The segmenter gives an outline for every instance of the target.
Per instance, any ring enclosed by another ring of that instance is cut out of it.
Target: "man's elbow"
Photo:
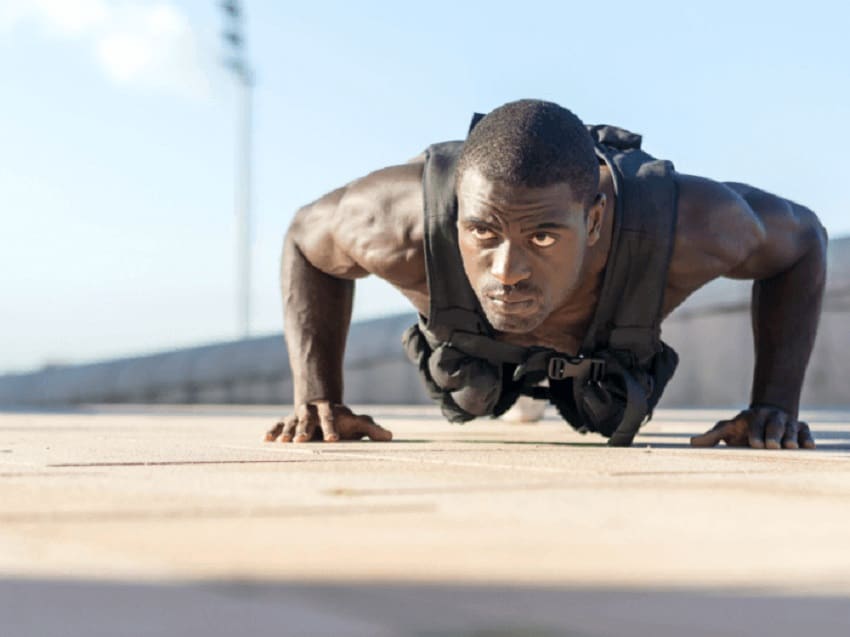
[[[800,206],[796,206],[796,212],[800,221],[800,242],[802,246],[801,255],[799,261],[806,264],[809,272],[809,286],[822,290],[826,283],[828,236],[827,231],[816,214],[810,209]]]
[[[800,222],[800,233],[808,252],[820,252],[825,256],[828,244],[828,234],[826,229],[815,212],[808,208],[797,205],[795,211]]]
[[[818,260],[820,263],[820,286],[826,286],[827,264],[828,234],[826,229],[817,216],[812,212],[813,220],[813,233],[814,237],[812,250],[816,252]]]
[[[309,242],[306,230],[310,226],[305,222],[305,218],[309,212],[309,206],[304,206],[296,211],[288,227],[285,231],[281,249],[280,264],[280,274],[282,282],[287,280],[297,270],[303,267],[304,263],[309,261],[305,255],[305,244]]]
[[[306,218],[309,213],[310,205],[304,206],[295,211],[287,229],[285,235],[285,242],[291,241],[297,243],[299,238],[303,236],[304,229],[306,224]]]
[[[313,203],[297,210],[284,237],[282,255],[282,268],[294,259],[301,259],[317,270],[334,278],[347,279],[360,278],[369,274],[350,255],[349,245],[337,236],[338,222],[330,206]]]
[[[828,244],[828,233],[825,227],[821,222],[819,218],[813,212],[814,220],[814,228],[818,243],[822,246],[825,251]]]

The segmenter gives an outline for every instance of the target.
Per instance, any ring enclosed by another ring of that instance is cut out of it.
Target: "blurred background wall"
[[[50,367],[35,373],[0,376],[0,405],[56,406],[95,402],[140,403],[249,403],[286,404],[292,401],[292,385],[285,344],[280,334],[83,365]],[[664,395],[661,406],[727,407],[747,404],[753,363],[753,351],[749,312],[750,283],[721,279],[702,288],[668,318],[663,328],[663,338],[680,353],[680,366]],[[355,323],[351,328],[345,360],[345,400],[350,403],[429,403],[415,369],[405,358],[400,343],[402,334],[417,318],[411,313]],[[850,328],[850,237],[831,241],[829,252],[829,274],[823,314],[801,401],[807,407],[850,407],[850,392],[845,381],[850,375]]]

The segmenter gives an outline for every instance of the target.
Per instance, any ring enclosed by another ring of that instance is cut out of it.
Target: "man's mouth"
[[[502,313],[511,314],[520,313],[524,313],[533,308],[535,301],[533,297],[514,295],[502,295],[498,296],[488,295],[488,299],[494,307]]]

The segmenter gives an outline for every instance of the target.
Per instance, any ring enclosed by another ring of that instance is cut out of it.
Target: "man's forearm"
[[[770,405],[782,408],[792,416],[797,418],[801,390],[806,369],[813,346],[820,314],[826,275],[826,235],[819,227],[813,231],[809,250],[789,269],[773,277],[755,282],[753,287],[752,316],[756,358],[751,400],[753,405]]]
[[[294,401],[295,405],[314,400],[326,400],[341,404],[343,396],[343,358],[351,314],[354,286],[354,281],[332,277],[314,267],[300,251],[290,232],[285,241],[281,265],[281,287],[284,312],[284,328],[293,380]]]

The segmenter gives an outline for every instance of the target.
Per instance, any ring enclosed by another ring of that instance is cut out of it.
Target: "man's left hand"
[[[759,449],[796,449],[800,448],[815,449],[815,443],[807,423],[799,421],[783,410],[775,407],[759,406],[742,411],[732,419],[720,421],[709,432],[690,438],[691,445],[695,447],[712,447],[723,441],[727,446],[740,447],[749,447]]]

